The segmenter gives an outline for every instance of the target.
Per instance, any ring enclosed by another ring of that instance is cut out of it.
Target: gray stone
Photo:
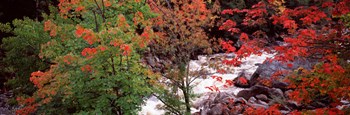
[[[250,97],[248,101],[248,103],[256,103],[257,99],[254,97]]]
[[[302,106],[301,105],[294,101],[288,100],[286,103],[287,108],[288,108],[292,110],[298,109]]]
[[[246,99],[242,98],[243,97],[239,97],[235,99],[234,102],[235,104],[242,103],[247,103]]]
[[[214,99],[213,103],[221,103],[227,101],[225,100],[229,100],[227,99],[232,97],[234,96],[226,92],[221,92],[217,94]]]
[[[272,83],[272,87],[277,88],[284,90],[286,90],[288,86],[288,83],[277,81],[273,81]]]
[[[260,94],[269,95],[269,90],[271,90],[267,87],[259,85],[255,85],[250,88],[251,89],[245,90],[241,90],[241,91],[237,93],[237,97],[241,97],[247,100],[251,97],[255,96]]]
[[[268,106],[255,103],[251,104],[249,104],[251,107],[256,108],[265,108],[266,109],[270,107]]]
[[[288,114],[289,112],[290,114],[290,111],[282,110],[279,111],[284,115]]]
[[[277,88],[271,88],[269,92],[272,98],[273,97],[277,97],[284,98],[284,94],[282,90]]]
[[[310,105],[306,105],[308,106],[305,106],[305,109],[312,110],[317,108],[315,107]]]
[[[268,103],[265,102],[261,100],[258,100],[257,103],[262,105],[269,106]]]
[[[256,95],[256,98],[263,101],[268,102],[269,100],[267,96],[263,94],[258,94],[260,95]]]
[[[6,108],[0,107],[0,115],[15,115],[14,112],[13,112],[10,110]]]
[[[150,57],[146,57],[147,64],[153,67],[155,67],[156,63],[154,59],[155,58]]]
[[[230,111],[228,115],[235,115],[242,114],[244,110],[245,107],[241,105],[237,105],[239,106],[234,106],[233,108],[229,108],[235,111]],[[226,115],[225,113],[224,115]]]
[[[211,107],[209,111],[207,111],[207,114],[214,115],[221,115],[223,113],[222,109],[223,111],[222,107],[223,109],[223,104],[219,103],[220,104],[217,104],[212,107]]]
[[[284,92],[284,96],[286,97],[289,97],[290,93],[294,91],[292,90],[288,90]]]
[[[251,78],[250,81],[254,84],[258,82],[257,79],[257,78],[264,79],[270,79],[273,74],[278,71],[286,71],[281,75],[276,77],[278,78],[277,81],[282,81],[282,79],[286,76],[287,76],[296,69],[300,67],[301,67],[308,70],[312,69],[312,68],[316,63],[316,61],[310,59],[298,58],[291,62],[285,62],[274,60],[265,60],[263,64],[260,65],[250,78]],[[289,63],[293,65],[294,66],[290,67],[287,66]]]
[[[327,106],[327,105],[321,102],[315,101],[317,102],[313,102],[312,101],[311,106],[318,108],[322,108]]]

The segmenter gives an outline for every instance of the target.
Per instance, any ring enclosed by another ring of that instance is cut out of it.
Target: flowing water
[[[223,66],[227,71],[223,74],[218,73],[216,69],[211,68],[208,66],[211,62],[215,62],[212,60],[219,58],[218,60],[220,60],[224,58],[228,59],[230,59],[226,57],[231,57],[235,54],[217,54],[209,56],[198,56],[198,60],[194,60],[190,61],[190,71],[197,71],[203,69],[207,70],[209,74],[205,77],[196,78],[192,84],[193,86],[194,84],[193,93],[199,95],[199,97],[192,100],[193,103],[197,103],[196,102],[206,98],[211,98],[207,96],[214,91],[212,91],[205,87],[215,86],[214,85],[219,88],[220,92],[232,92],[236,94],[244,88],[230,87],[224,87],[225,82],[221,82],[216,80],[209,76],[220,76],[222,77],[222,81],[228,80],[232,80],[237,77],[243,70],[247,76],[251,76],[255,71],[258,67],[257,65],[262,63],[268,58],[274,57],[273,56],[273,54],[270,54],[264,53],[260,56],[256,55],[252,55],[242,60],[242,65],[238,67],[225,67]],[[166,111],[157,109],[157,107],[164,105],[163,104],[163,103],[153,96],[152,96],[146,100],[144,105],[142,105],[142,109],[139,113],[139,115],[161,115]],[[194,108],[190,108],[192,109],[192,113],[200,111]],[[221,66],[219,63],[215,63],[218,64]]]

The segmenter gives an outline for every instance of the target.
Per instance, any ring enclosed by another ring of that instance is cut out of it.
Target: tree
[[[24,107],[18,110],[16,114],[42,113],[49,114],[60,113],[101,114],[135,114],[143,101],[143,97],[149,95],[150,89],[146,83],[147,69],[140,64],[140,56],[139,54],[152,38],[152,31],[149,26],[150,24],[148,20],[154,16],[143,0],[118,1],[110,0],[91,0],[87,1],[73,0],[61,0],[58,6],[58,11],[53,8],[51,15],[45,16],[43,28],[46,34],[50,35],[50,40],[41,46],[39,57],[46,59],[52,63],[49,69],[45,71],[38,71],[31,73],[30,81],[39,89],[30,97],[18,97],[17,99]]]
[[[30,73],[37,70],[44,70],[48,68],[50,63],[46,59],[41,59],[38,55],[40,51],[40,44],[45,43],[51,39],[49,35],[44,33],[43,23],[37,22],[26,18],[23,20],[14,20],[12,24],[14,27],[13,31],[9,24],[7,24],[9,29],[6,31],[15,35],[11,37],[3,38],[1,47],[6,51],[5,56],[1,62],[4,63],[4,72],[10,73],[13,78],[9,80],[6,84],[12,89],[16,95],[31,95],[35,91],[35,87],[33,85],[29,80]]]
[[[237,51],[230,42],[222,41],[223,48],[229,51],[237,53],[237,58],[230,60],[226,60],[225,63],[231,65],[239,65],[241,59],[252,54],[260,54],[264,51],[277,53],[274,59],[282,61],[287,64],[297,58],[308,59],[316,59],[321,63],[311,71],[307,71],[301,75],[290,77],[291,83],[290,87],[296,90],[290,96],[291,99],[295,99],[304,104],[308,104],[312,101],[308,97],[330,96],[333,103],[328,107],[333,108],[338,105],[341,98],[349,100],[348,92],[349,85],[337,85],[332,83],[342,83],[349,80],[348,72],[344,68],[349,65],[340,60],[348,60],[349,48],[350,39],[348,32],[343,31],[349,29],[343,25],[345,23],[338,18],[350,12],[349,6],[350,0],[332,1],[317,1],[304,3],[300,2],[294,3],[290,1],[287,2],[278,0],[270,0],[268,1],[261,1],[245,9],[225,9],[222,14],[234,17],[233,19],[228,19],[219,29],[230,31],[234,35],[240,36],[239,41],[245,42]],[[278,45],[277,41],[283,41],[284,43]],[[324,111],[329,111],[325,107]],[[327,82],[332,82],[331,85]]]
[[[203,76],[197,72],[189,72],[189,61],[199,54],[210,54],[212,50],[209,38],[205,32],[204,28],[213,26],[213,19],[215,19],[210,10],[207,9],[206,4],[203,0],[173,0],[169,1],[149,0],[148,3],[151,7],[153,11],[160,14],[159,16],[153,19],[154,25],[154,29],[156,32],[157,38],[150,45],[150,50],[148,54],[156,57],[164,61],[162,70],[162,74],[166,79],[170,80],[170,82],[162,80],[157,81],[164,87],[159,91],[155,91],[157,92],[156,96],[164,103],[167,110],[174,114],[190,114],[192,91],[191,89],[193,80]]]

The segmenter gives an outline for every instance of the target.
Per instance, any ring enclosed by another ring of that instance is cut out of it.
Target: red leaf
[[[241,33],[240,40],[244,41],[249,40],[249,38],[247,34],[245,33]]]
[[[76,25],[76,29],[75,34],[77,37],[81,37],[84,32],[84,28],[78,25],[77,27]]]
[[[241,82],[242,84],[246,84],[244,85],[248,84],[248,82],[246,78],[244,77],[240,77],[238,78],[239,82]]]

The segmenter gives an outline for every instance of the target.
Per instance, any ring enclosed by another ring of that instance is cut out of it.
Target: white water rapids
[[[215,69],[210,68],[207,66],[203,66],[204,63],[208,63],[211,58],[208,57],[216,57],[221,58],[222,56],[233,55],[231,54],[218,54],[210,56],[198,56],[198,60],[194,60],[190,61],[190,71],[196,71],[204,68],[208,70],[211,74],[205,79],[201,78],[198,78],[191,84],[194,85],[193,92],[198,95],[200,95],[201,96],[197,98],[192,100],[193,103],[195,103],[203,98],[208,97],[205,95],[211,92],[214,92],[205,87],[215,86],[214,85],[218,87],[221,93],[222,92],[232,92],[236,94],[244,88],[230,87],[226,88],[223,86],[225,82],[219,82],[209,76],[211,76],[215,75],[216,76],[220,76],[222,77],[222,81],[228,80],[232,80],[238,76],[240,72],[245,71],[245,74],[249,76],[253,74],[256,70],[259,67],[255,64],[263,63],[267,58],[269,58],[273,57],[273,54],[270,54],[264,53],[260,56],[256,55],[252,55],[242,60],[242,65],[239,67],[229,67],[229,71],[227,71],[227,74],[223,74],[217,73]],[[139,113],[139,115],[163,115],[166,111],[157,109],[157,107],[161,106],[164,104],[155,97],[153,96],[145,100],[145,105],[142,105],[142,109]],[[190,108],[192,109],[192,113],[200,111],[194,108]]]

